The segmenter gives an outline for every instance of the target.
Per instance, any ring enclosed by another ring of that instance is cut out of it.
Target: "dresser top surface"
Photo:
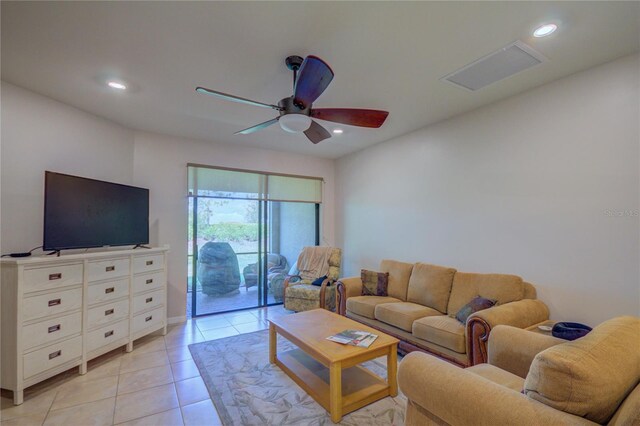
[[[154,254],[164,253],[169,251],[169,245],[162,246],[164,247],[159,247],[132,249],[106,249],[99,251],[88,252],[56,255],[46,255],[32,256],[20,258],[4,258],[0,259],[0,264],[5,265],[24,265],[39,264],[56,263],[72,261],[81,261],[86,259],[91,260],[98,260],[104,258],[122,257],[134,255],[135,256],[144,256]]]

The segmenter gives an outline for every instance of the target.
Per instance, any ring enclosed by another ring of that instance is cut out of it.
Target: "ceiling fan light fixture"
[[[312,121],[310,117],[303,114],[292,113],[283,115],[279,118],[279,123],[281,128],[286,131],[292,133],[298,133],[306,131],[311,125]]]

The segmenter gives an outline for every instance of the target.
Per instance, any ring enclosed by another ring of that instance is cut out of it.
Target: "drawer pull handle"
[[[48,333],[51,333],[59,331],[61,328],[61,324],[56,324],[58,325],[50,326],[48,329]]]
[[[145,318],[145,322],[151,321],[152,320],[152,316],[152,315]]]
[[[112,308],[113,309],[106,310],[104,314],[106,315],[104,316],[106,316],[110,315],[114,313],[114,309]]]
[[[153,260],[150,260],[146,261],[146,266],[150,266],[153,265]]]
[[[106,288],[105,290],[105,294],[113,293],[115,290],[115,288],[113,287],[109,287],[111,288]]]
[[[115,271],[115,266],[107,266],[105,269],[106,273],[107,272]]]
[[[58,305],[62,304],[61,303],[61,299],[55,299],[48,301],[48,306],[50,307]]]
[[[105,333],[104,332],[104,337],[107,338],[113,336],[114,332],[115,331],[111,330],[109,331]]]
[[[56,273],[54,274],[50,274],[49,276],[49,280],[57,280],[62,278],[62,273]]]
[[[49,360],[53,359],[57,357],[61,356],[62,352],[63,351],[59,350],[49,354]]]
[[[153,301],[153,297],[150,297],[146,299],[145,303],[149,303]]]
[[[146,282],[146,284],[150,284],[153,283],[153,279],[147,279]]]

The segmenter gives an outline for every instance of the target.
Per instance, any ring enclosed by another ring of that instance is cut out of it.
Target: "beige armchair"
[[[462,369],[427,354],[416,352],[407,355],[400,364],[398,375],[400,389],[408,398],[405,425],[586,425],[605,424],[615,426],[640,424],[640,317],[619,317],[603,323],[583,338],[570,342],[505,325],[495,326],[489,337],[489,363]]]
[[[284,308],[298,312],[320,308],[335,311],[336,289],[335,282],[340,275],[341,257],[341,250],[337,248],[315,247],[304,247],[296,263],[297,274],[286,276],[284,282]],[[312,285],[313,281],[326,275],[327,277],[320,286]],[[315,260],[323,259],[322,265],[315,261],[313,256],[317,256]],[[306,268],[300,264],[307,263]]]

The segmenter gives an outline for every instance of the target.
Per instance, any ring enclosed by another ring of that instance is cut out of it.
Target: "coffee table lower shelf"
[[[331,371],[299,348],[276,354],[275,364],[280,368],[323,407],[332,414],[330,386],[331,380]],[[341,406],[341,415],[345,415],[385,397],[391,395],[389,384],[384,380],[366,368],[357,365],[341,370],[341,391],[339,397],[339,402]]]

